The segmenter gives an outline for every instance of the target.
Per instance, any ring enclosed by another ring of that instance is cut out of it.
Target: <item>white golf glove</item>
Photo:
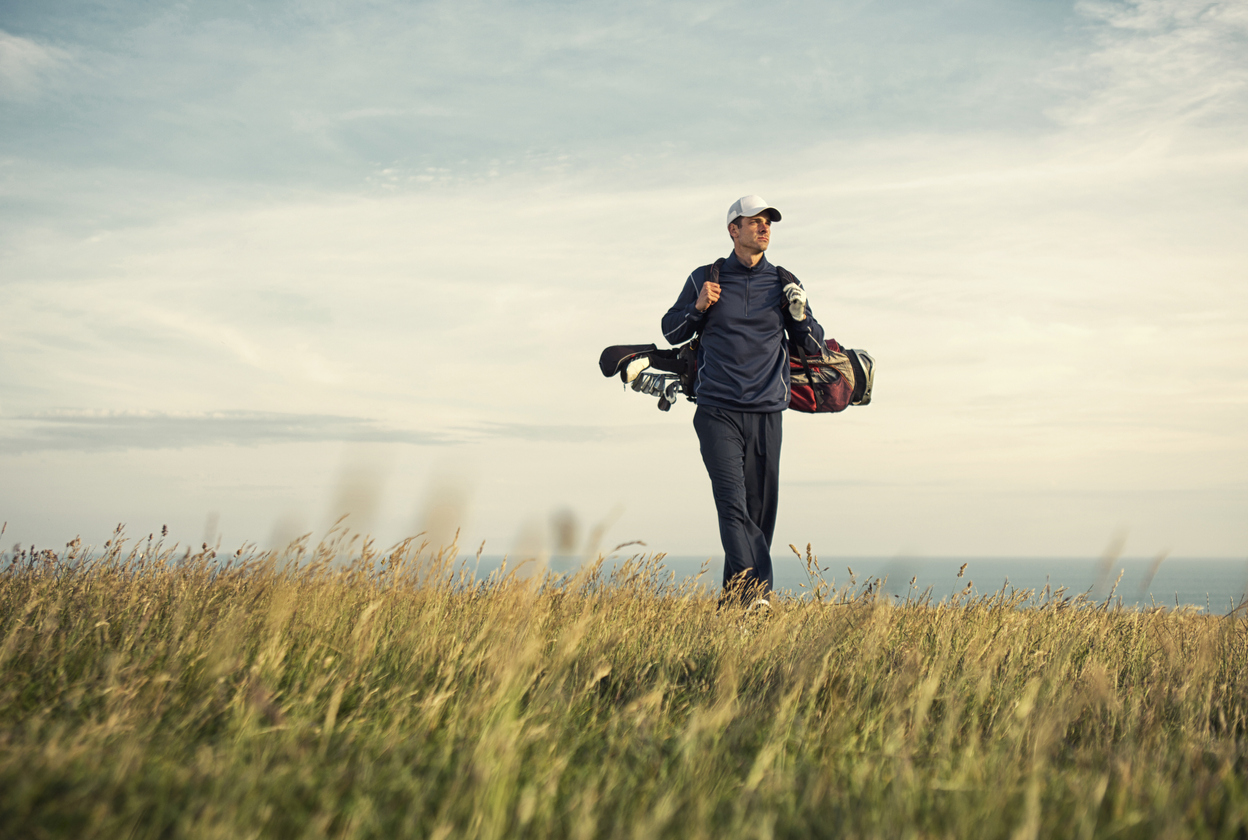
[[[793,319],[799,321],[805,319],[806,315],[805,311],[807,302],[806,294],[803,288],[796,283],[790,283],[783,288],[783,292],[789,303],[788,309],[790,314]]]

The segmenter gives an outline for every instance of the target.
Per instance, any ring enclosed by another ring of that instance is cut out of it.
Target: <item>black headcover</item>
[[[639,356],[645,355],[657,350],[656,345],[652,343],[645,345],[618,345],[605,348],[600,357],[599,365],[604,377],[610,377],[621,372],[628,363]]]
[[[688,360],[679,358],[681,348],[659,349],[653,344],[646,345],[619,345],[608,347],[602,352],[599,362],[600,369],[605,377],[610,377],[618,373],[623,376],[624,370],[630,362],[639,357],[644,357],[648,359],[650,367],[655,370],[679,374],[685,374],[689,364]]]

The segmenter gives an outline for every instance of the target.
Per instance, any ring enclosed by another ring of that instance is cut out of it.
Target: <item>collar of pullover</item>
[[[765,253],[761,258],[759,262],[752,268],[747,268],[737,257],[734,250],[727,258],[724,267],[725,270],[733,272],[757,272],[771,268],[771,264],[767,260]]]

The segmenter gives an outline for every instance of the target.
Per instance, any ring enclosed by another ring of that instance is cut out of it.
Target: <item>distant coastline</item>
[[[971,583],[976,596],[996,592],[1006,587],[1015,591],[1065,588],[1068,597],[1085,593],[1094,600],[1105,600],[1113,592],[1114,601],[1128,607],[1175,606],[1197,607],[1213,614],[1224,614],[1238,604],[1248,588],[1248,558],[1191,558],[1169,557],[1158,563],[1156,558],[1125,557],[1107,561],[1103,558],[982,558],[948,557],[904,558],[872,557],[820,557],[824,579],[838,587],[852,583],[859,587],[872,578],[884,579],[883,594],[895,598],[920,595],[930,586],[933,602],[954,595]],[[775,556],[776,589],[800,596],[809,589],[809,579],[803,562],[792,554]],[[667,555],[661,562],[681,580],[696,575],[709,556]],[[547,568],[558,574],[573,574],[584,560],[578,557],[550,557]],[[722,572],[722,555],[711,555],[704,581],[710,590],[718,589]],[[475,575],[481,579],[501,566],[503,555],[482,555]],[[632,555],[618,554],[607,559],[608,569]],[[470,556],[464,560],[472,570],[477,561]],[[961,578],[957,573],[964,563],[967,567]],[[510,558],[507,565],[514,569],[516,558]]]

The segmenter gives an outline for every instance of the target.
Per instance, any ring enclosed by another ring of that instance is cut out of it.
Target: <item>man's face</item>
[[[742,217],[738,226],[730,226],[729,230],[734,240],[735,244],[749,251],[764,252],[767,248],[769,243],[771,222],[768,216],[760,215],[751,217]]]

